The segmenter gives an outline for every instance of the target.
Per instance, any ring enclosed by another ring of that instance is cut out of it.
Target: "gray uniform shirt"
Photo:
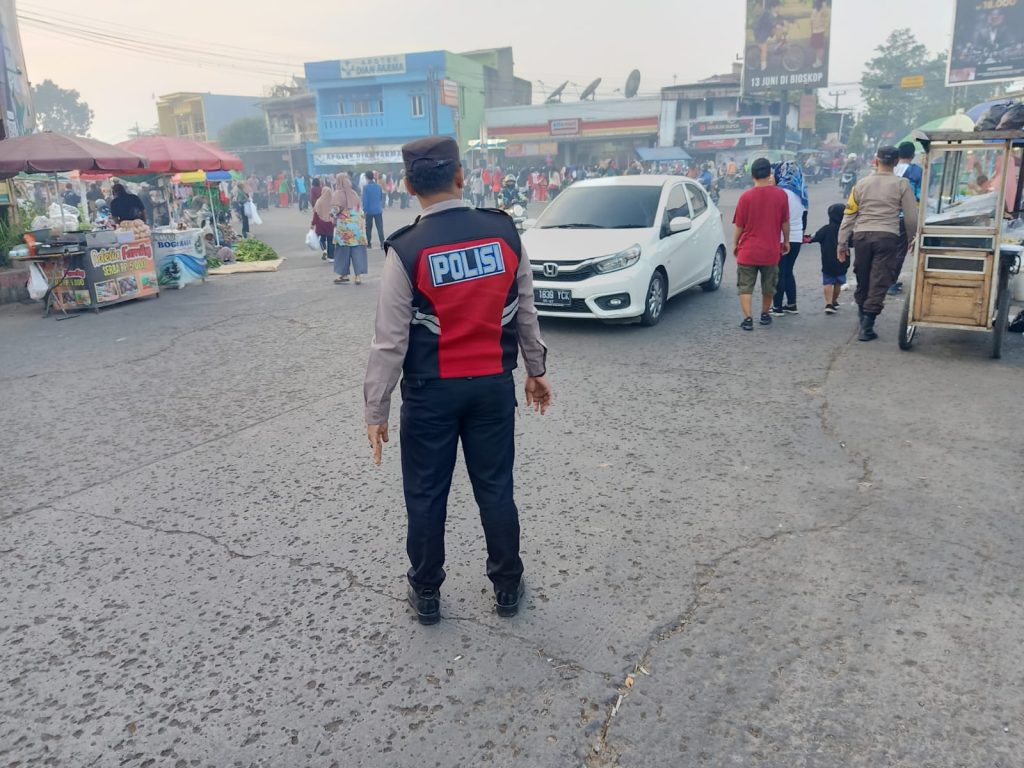
[[[386,255],[377,310],[374,337],[372,341],[364,384],[365,417],[367,424],[386,424],[389,418],[391,395],[400,377],[408,346],[410,326],[413,315],[413,288],[408,274],[394,251],[389,251]],[[540,376],[545,374],[546,346],[541,338],[537,311],[535,307],[531,266],[524,247],[517,274],[519,302],[516,322],[520,347],[528,375]],[[421,217],[468,205],[462,199],[454,199],[427,207],[422,211]]]
[[[838,239],[840,247],[844,247],[850,235],[862,232],[879,232],[899,235],[900,213],[902,209],[908,239],[912,240],[916,237],[918,221],[918,204],[909,181],[905,178],[896,176],[890,171],[876,171],[871,175],[857,182],[847,202]]]

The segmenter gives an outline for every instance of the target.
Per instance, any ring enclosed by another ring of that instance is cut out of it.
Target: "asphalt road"
[[[1024,766],[1022,552],[1022,339],[1008,338],[1003,361],[991,361],[986,335],[922,330],[912,353],[897,350],[898,300],[879,318],[879,342],[857,343],[850,299],[837,317],[821,313],[816,246],[798,260],[801,313],[749,334],[740,331],[732,262],[717,294],[694,290],[674,300],[656,328],[544,320],[556,403],[546,417],[520,412],[517,478],[529,591],[522,615],[505,621],[493,615],[479,522],[461,465],[451,495],[442,624],[421,628],[405,606],[404,516],[396,435],[380,469],[370,463],[361,416],[361,384],[382,256],[374,250],[367,285],[334,286],[328,266],[302,245],[307,218],[295,211],[269,211],[262,235],[289,257],[279,273],[227,277],[62,323],[40,319],[38,306],[0,306],[0,429],[5,436],[0,521],[0,766],[19,766],[382,766],[531,766],[977,767]],[[821,222],[833,189],[812,189],[813,222]],[[409,220],[392,210],[388,228]]]

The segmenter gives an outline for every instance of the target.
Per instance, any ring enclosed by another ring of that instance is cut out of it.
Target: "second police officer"
[[[494,587],[496,612],[503,617],[517,614],[523,591],[519,519],[513,495],[515,397],[513,375],[521,349],[527,370],[525,402],[544,414],[552,399],[546,375],[546,355],[534,303],[531,268],[512,219],[503,212],[469,208],[463,200],[464,177],[456,141],[436,135],[406,144],[402,149],[408,191],[417,197],[423,210],[413,224],[392,234],[388,241],[375,327],[364,385],[366,431],[378,465],[387,440],[391,393],[402,376],[400,429],[403,487],[407,510],[408,598],[421,624],[434,624],[440,620],[440,589],[445,577],[444,531],[448,496],[460,441],[479,510],[487,547],[487,574]]]

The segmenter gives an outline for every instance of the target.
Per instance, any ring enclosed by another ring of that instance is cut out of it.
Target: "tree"
[[[945,84],[946,53],[932,56],[924,45],[917,41],[910,29],[895,29],[883,44],[876,49],[876,56],[866,63],[861,82],[867,108],[862,118],[864,132],[869,142],[876,143],[884,139],[897,140],[907,133],[925,123],[954,113],[957,108],[965,108],[991,97],[996,89],[987,85],[947,88]],[[924,87],[916,89],[902,89],[900,83],[902,77],[921,74],[924,78]]]
[[[220,145],[227,149],[233,149],[262,146],[266,146],[269,140],[265,121],[259,118],[248,117],[236,120],[223,128],[218,137]]]
[[[44,80],[38,85],[32,86],[32,101],[36,111],[36,127],[41,131],[52,131],[77,136],[86,136],[92,123],[92,111],[87,103],[83,101],[78,91],[62,88],[51,80]]]
[[[865,139],[863,122],[858,122],[850,131],[848,145],[847,147],[850,152],[854,152],[859,154],[863,152],[865,148]]]

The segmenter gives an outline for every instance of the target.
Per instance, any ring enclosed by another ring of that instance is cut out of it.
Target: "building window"
[[[192,135],[191,114],[176,115],[176,125],[177,135],[183,137],[187,137]]]
[[[713,99],[705,99],[705,116],[712,116],[714,113],[714,104]]]
[[[690,119],[696,119],[698,116],[698,103],[695,101],[690,101]]]
[[[362,115],[383,114],[383,100],[380,98],[357,98],[346,103],[344,99],[339,102],[339,115]]]
[[[411,102],[411,107],[412,117],[417,118],[421,118],[425,116],[424,103],[424,96],[417,94],[410,96]]]

